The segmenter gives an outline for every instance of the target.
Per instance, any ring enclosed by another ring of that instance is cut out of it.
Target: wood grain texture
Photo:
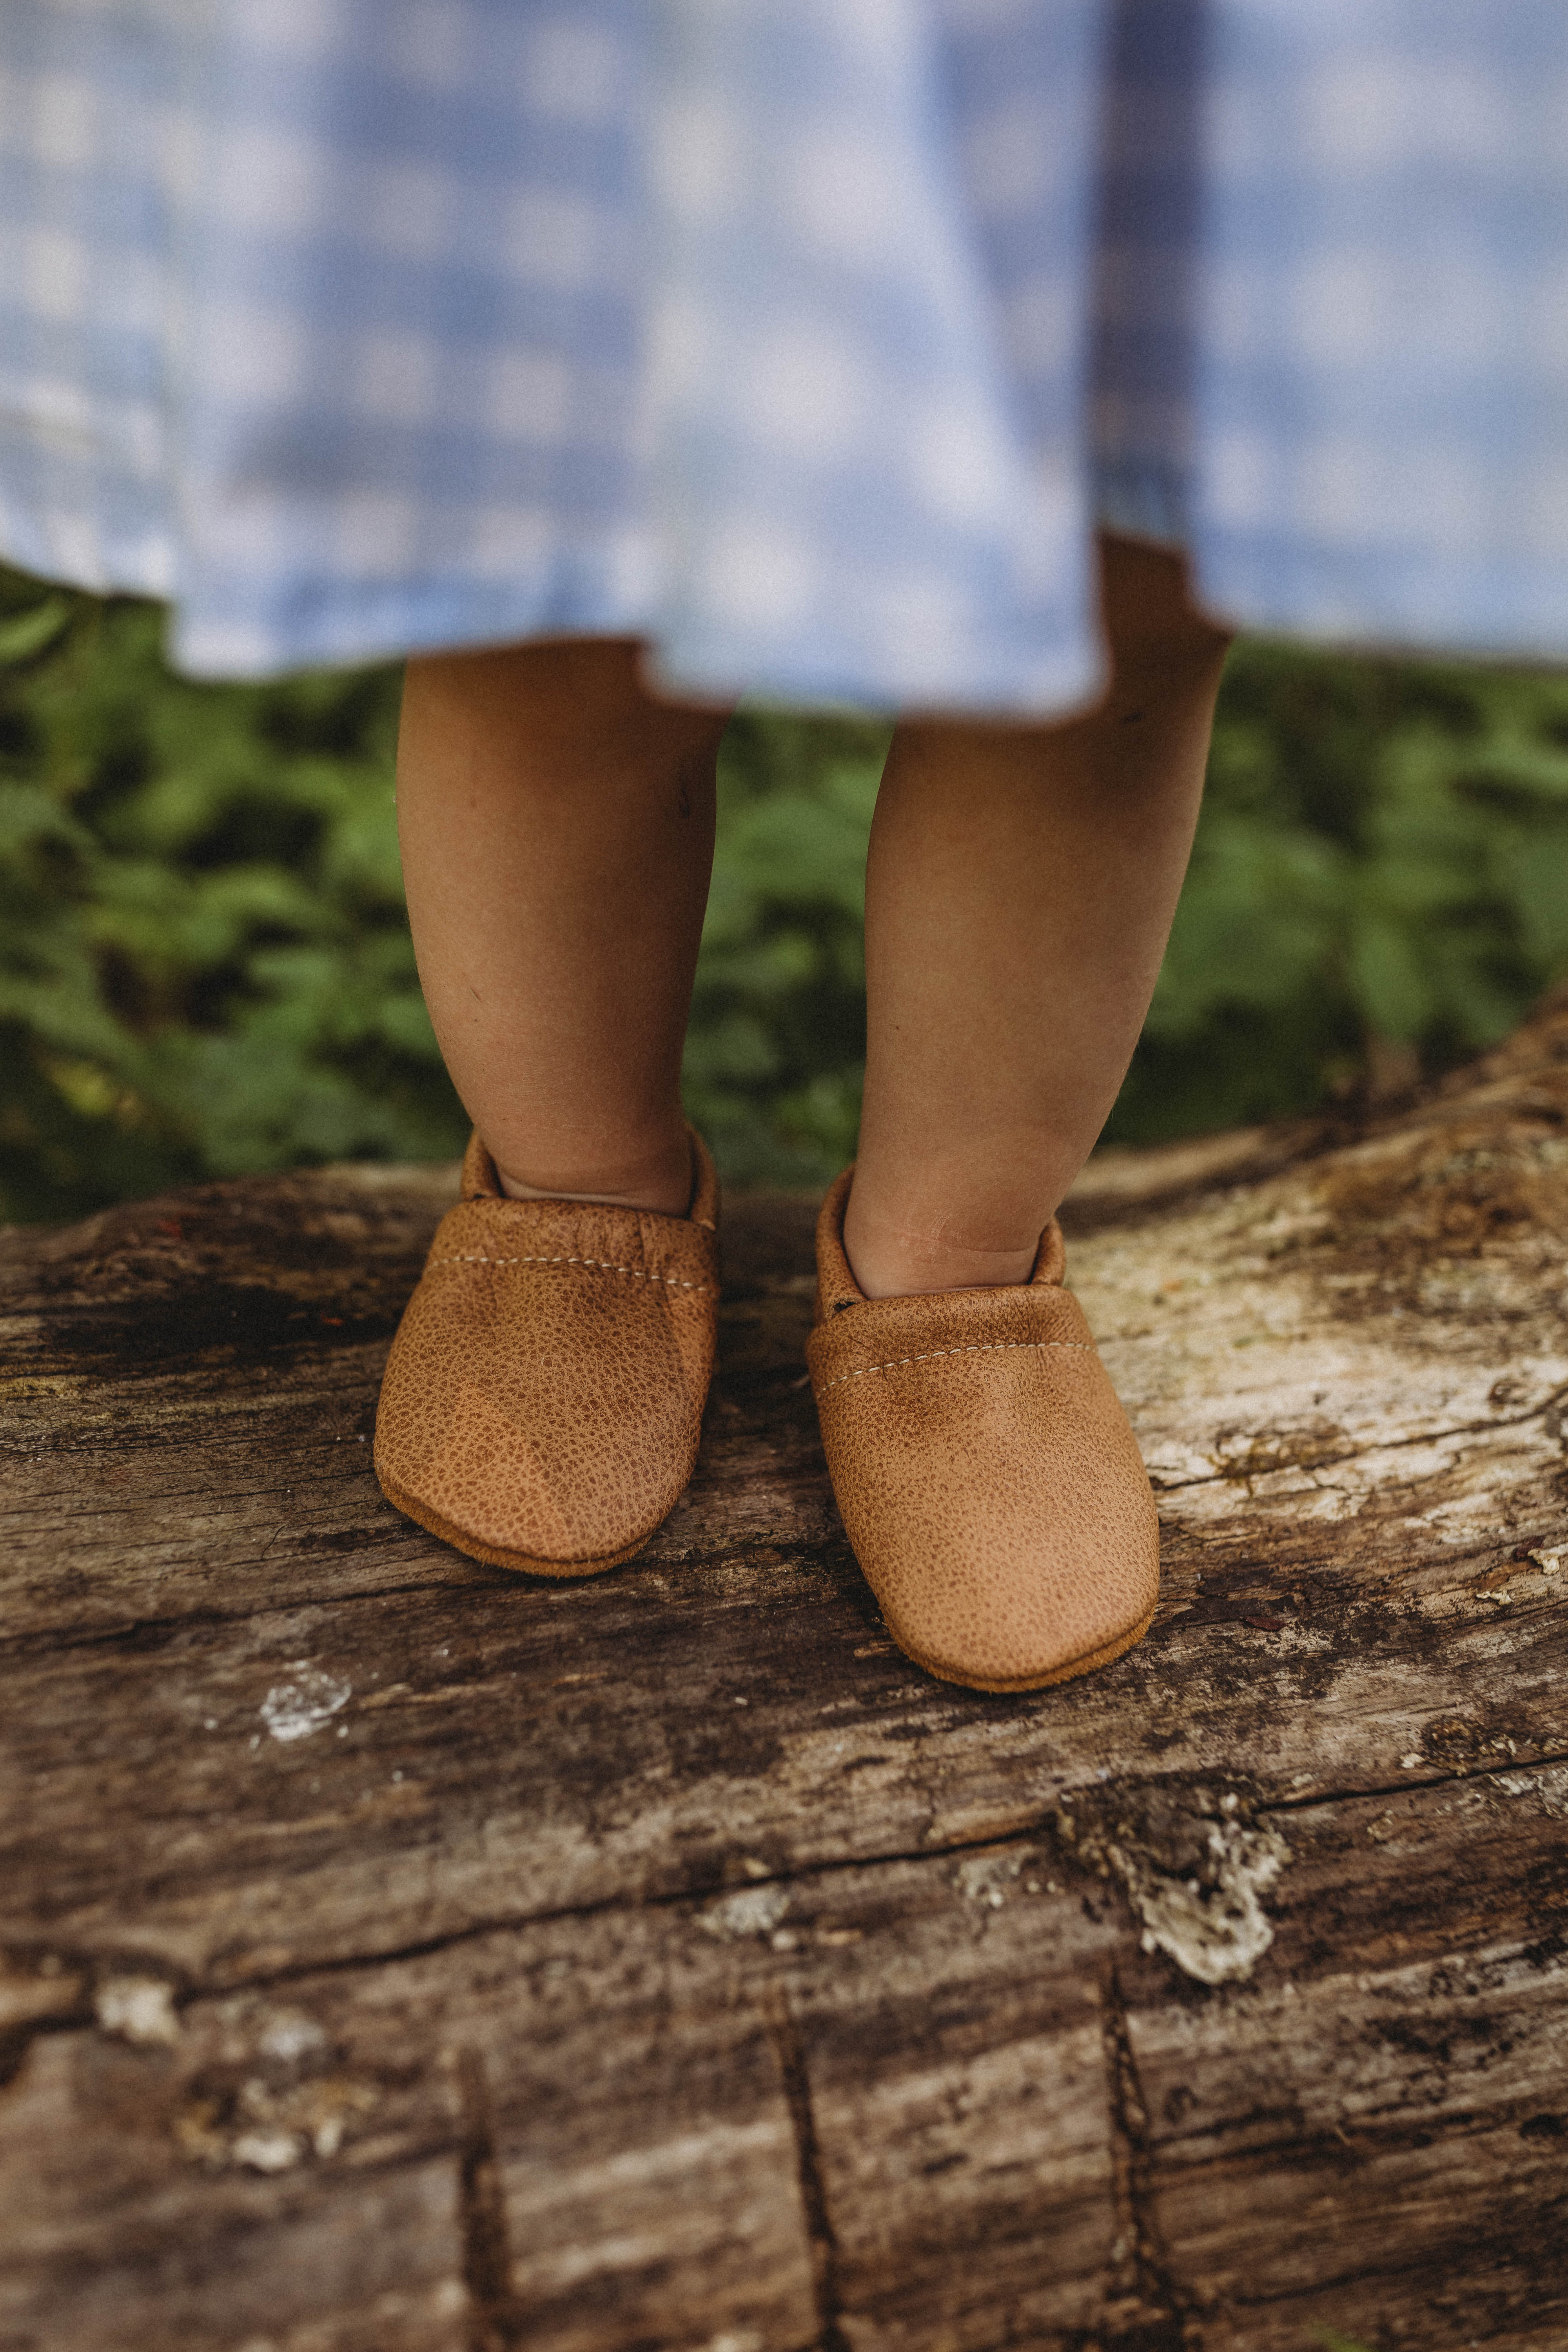
[[[195,1190],[56,1232],[0,1234],[4,1618],[0,1620],[0,2347],[8,2352],[1306,2352],[1329,2327],[1385,2352],[1564,2352],[1568,2339],[1568,1010],[1552,1006],[1489,1060],[1372,1123],[1320,1122],[1095,1161],[1068,1204],[1069,1266],[1156,1477],[1165,1581],[1150,1639],[1107,1673],[1037,1696],[991,1698],[931,1683],[892,1649],[837,1529],[803,1379],[812,1204],[756,1197],[731,1204],[721,1365],[694,1486],[641,1559],[589,1584],[542,1584],[475,1567],[396,1517],[374,1486],[367,1448],[380,1362],[453,1174],[353,1169]]]

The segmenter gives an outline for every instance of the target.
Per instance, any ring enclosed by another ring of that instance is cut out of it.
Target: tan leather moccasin
[[[374,1461],[384,1493],[398,1509],[468,1555],[504,1568],[551,1576],[588,1576],[633,1555],[666,1517],[691,1475],[716,1350],[719,1184],[710,1157],[693,1130],[694,1195],[686,1217],[563,1200],[514,1200],[502,1195],[491,1157],[476,1134],[463,1163],[460,1203],[444,1218],[393,1343],[378,1407]]]
[[[817,1316],[807,1350],[832,1483],[848,1538],[898,1646],[935,1676],[994,1693],[1027,1690],[1068,1679],[1114,1660],[1148,1629],[1158,1591],[1158,1528],[1153,1498],[1135,1440],[1077,1301],[1062,1286],[1066,1252],[1055,1221],[1043,1237],[1029,1283],[872,1300],[861,1294],[844,1254],[843,1220],[852,1170],[831,1188],[817,1224]]]

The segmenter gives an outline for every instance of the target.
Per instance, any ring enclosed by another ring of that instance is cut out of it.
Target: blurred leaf
[[[10,1216],[66,1215],[171,1182],[336,1157],[436,1158],[460,1150],[467,1128],[425,1015],[403,912],[391,785],[399,677],[389,669],[218,688],[174,677],[162,662],[162,614],[145,604],[40,592],[37,583],[0,573],[0,646],[30,647],[28,665],[0,669],[0,1197]]]
[[[1568,965],[1568,681],[1556,677],[1331,656],[1255,639],[1237,646],[1226,668],[1194,860],[1144,1037],[1106,1133],[1114,1140],[1141,1141],[1307,1108],[1366,1079],[1374,1040],[1410,1044],[1431,1071],[1495,1042]]]
[[[64,595],[52,595],[0,624],[0,667],[26,663],[43,652],[69,625],[70,603]]]
[[[1399,926],[1374,914],[1353,926],[1350,941],[1349,979],[1359,1006],[1370,1027],[1386,1036],[1405,1043],[1415,1042],[1429,1021],[1434,1008],[1434,994],[1410,935]]]

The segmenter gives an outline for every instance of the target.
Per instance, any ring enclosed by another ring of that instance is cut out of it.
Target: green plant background
[[[404,919],[393,806],[395,668],[214,688],[173,677],[162,663],[159,608],[129,600],[100,601],[0,572],[0,1216],[60,1218],[172,1183],[345,1158],[432,1158],[457,1151],[466,1130],[425,1016]],[[1341,657],[1248,640],[1227,667],[1197,848],[1149,1024],[1107,1136],[1139,1142],[1273,1117],[1452,1062],[1498,1038],[1568,965],[1568,677]],[[826,1180],[852,1152],[863,1048],[862,866],[887,729],[868,721],[745,711],[731,725],[721,757],[719,847],[686,1063],[689,1103],[731,1181],[810,1184]]]

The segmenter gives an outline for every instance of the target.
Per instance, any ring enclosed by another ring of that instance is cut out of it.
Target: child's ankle
[[[966,1287],[1006,1286],[1028,1282],[1037,1255],[1038,1236],[1021,1244],[984,1247],[910,1230],[866,1213],[857,1217],[853,1189],[844,1227],[845,1250],[858,1284],[868,1298],[921,1295]]]
[[[521,1167],[506,1167],[498,1157],[494,1162],[501,1191],[511,1199],[571,1200],[680,1216],[689,1209],[693,1185],[693,1169],[689,1141],[682,1131],[678,1149],[666,1148],[656,1152],[586,1158],[571,1155],[547,1160],[531,1153]]]

